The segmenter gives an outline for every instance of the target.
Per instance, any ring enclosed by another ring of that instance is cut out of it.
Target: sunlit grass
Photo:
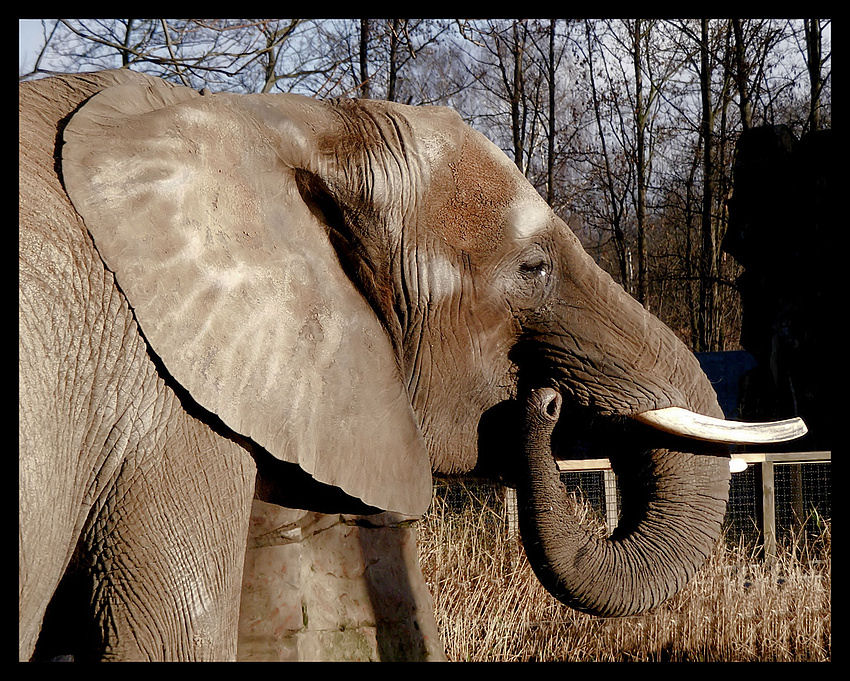
[[[555,601],[536,581],[516,536],[509,536],[500,503],[484,504],[473,500],[461,511],[451,510],[439,496],[420,528],[420,559],[435,602],[437,621],[450,661],[829,661],[831,654],[831,543],[828,524],[817,541],[780,547],[775,560],[768,565],[746,545],[723,542],[684,591],[647,614],[617,619],[602,619],[579,613]]]

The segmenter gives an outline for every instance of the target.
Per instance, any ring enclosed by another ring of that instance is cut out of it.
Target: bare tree
[[[646,185],[647,181],[645,147],[647,112],[644,107],[643,94],[641,45],[644,39],[644,30],[640,19],[635,19],[631,32],[632,42],[632,52],[634,69],[635,95],[634,113],[636,134],[636,187],[637,191],[636,210],[636,226],[638,246],[638,281],[636,297],[645,307],[648,303],[648,286],[647,275],[648,263],[646,231]]]
[[[556,70],[555,31],[557,23],[555,19],[550,19],[548,35],[549,41],[547,59],[548,105],[547,136],[547,159],[546,166],[547,170],[546,191],[547,203],[552,204],[554,200],[554,165],[556,126],[555,103],[556,83],[555,76]]]
[[[474,79],[474,88],[489,110],[480,116],[482,127],[507,149],[522,173],[531,174],[533,164],[543,157],[536,152],[544,140],[541,130],[545,127],[546,105],[544,98],[546,75],[545,59],[541,60],[539,50],[532,49],[534,42],[547,31],[538,21],[522,20],[492,20],[461,24],[461,33],[471,48],[465,53],[469,60],[468,67]]]
[[[402,19],[400,23],[395,55],[388,61],[393,74],[388,73],[387,98],[408,104],[440,104],[454,107],[470,121],[474,119],[473,113],[478,109],[477,94],[473,86],[475,79],[470,71],[463,45],[464,41],[457,39],[452,30],[454,22],[446,20],[422,20]]]
[[[542,22],[529,33],[529,40],[534,49],[529,55],[536,61],[538,70],[545,80],[547,98],[544,117],[542,113],[542,107],[534,107],[540,112],[546,140],[545,161],[545,196],[548,203],[554,205],[556,193],[556,142],[559,136],[559,112],[557,107],[558,95],[558,73],[565,51],[566,41],[557,31],[559,21],[551,18],[548,22]],[[567,20],[560,22],[567,26],[571,23]]]
[[[406,33],[406,29],[407,19],[391,19],[389,22],[389,49],[388,66],[387,89],[387,100],[392,101],[396,101],[396,89],[398,77],[400,50],[400,46]]]
[[[370,20],[365,18],[361,18],[359,26],[360,27],[359,40],[359,96],[366,98],[370,98],[371,90],[371,86],[368,66],[369,62],[368,57],[370,34]]]
[[[822,36],[824,26],[830,23],[819,19],[803,19],[806,48],[805,55],[810,87],[810,106],[807,126],[809,130],[818,130],[821,126],[821,98],[824,86],[824,79],[822,70],[826,60],[822,50]]]
[[[752,109],[749,86],[747,77],[748,71],[745,54],[744,34],[741,19],[732,19],[731,21],[735,36],[735,62],[736,68],[735,73],[739,96],[739,106],[742,130],[746,130],[752,127]]]
[[[603,120],[602,107],[602,94],[596,84],[595,65],[595,56],[598,52],[599,39],[594,30],[594,24],[589,20],[585,20],[585,31],[589,81],[594,115],[601,151],[601,163],[604,170],[602,175],[604,190],[609,202],[608,214],[613,235],[612,239],[617,259],[620,282],[627,292],[633,293],[633,274],[631,248],[626,236],[624,225],[627,207],[626,199],[633,178],[631,172],[627,171],[625,177],[615,172],[614,161],[610,151],[608,141],[610,126]],[[604,67],[608,67],[603,56],[600,60]],[[606,96],[612,100],[611,94]]]
[[[678,331],[696,349],[734,348],[737,305],[733,270],[718,246],[725,230],[735,138],[742,129],[763,124],[787,123],[797,134],[829,125],[831,84],[830,21],[822,19],[602,20],[270,19],[226,19],[64,19],[43,21],[43,45],[27,78],[59,72],[128,67],[192,87],[245,92],[299,92],[320,97],[365,96],[409,103],[448,105],[501,146],[540,192],[568,221],[592,253],[628,290]]]
[[[657,20],[585,20],[584,52],[587,65],[588,99],[592,104],[594,127],[599,150],[594,154],[601,170],[596,176],[602,181],[603,193],[610,210],[607,225],[599,227],[609,230],[617,264],[617,275],[622,285],[645,306],[651,307],[650,238],[650,193],[652,189],[653,159],[666,131],[662,113],[665,91],[681,67],[681,57],[666,48],[656,29]]]
[[[42,41],[31,68],[27,70],[23,70],[23,64],[19,68],[19,80],[26,80],[38,75],[47,72],[42,66],[42,61],[48,53],[52,51],[53,47],[53,39],[60,25],[59,21],[41,20],[42,36]]]
[[[407,76],[413,63],[417,60],[424,60],[433,66],[433,53],[431,48],[436,47],[449,29],[449,23],[445,21],[403,18],[382,20],[381,48],[378,54],[378,68],[386,71],[385,99],[392,101],[401,101],[405,103],[419,103],[410,85],[412,79]],[[420,73],[427,74],[430,69],[426,66]]]
[[[287,91],[300,89],[315,93],[327,88],[340,68],[341,61],[331,58],[335,51],[328,43],[336,36],[323,30],[318,22],[298,19],[287,20],[243,19],[210,20],[122,19],[71,20],[60,19],[56,21],[43,50],[45,57],[29,77],[55,72],[70,72],[117,68],[131,68],[197,88],[208,86],[218,89],[251,92]],[[49,61],[51,68],[43,66]]]

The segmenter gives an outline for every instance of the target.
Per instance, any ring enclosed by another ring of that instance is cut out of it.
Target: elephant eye
[[[549,273],[549,262],[542,258],[521,263],[520,268],[520,273],[523,277],[530,278],[546,278]]]
[[[535,308],[541,304],[550,291],[554,272],[553,261],[548,252],[537,243],[519,255],[512,268],[513,273],[511,279],[512,304],[521,309],[528,309]]]
[[[512,304],[519,309],[534,309],[540,305],[551,289],[553,268],[552,261],[542,248],[536,248],[524,254],[516,265],[512,279],[513,283],[511,287],[512,297]]]

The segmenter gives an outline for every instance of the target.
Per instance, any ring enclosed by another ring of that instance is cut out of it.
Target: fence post
[[[517,497],[516,488],[504,486],[504,508],[506,519],[507,535],[508,541],[506,541],[507,555],[506,560],[512,570],[517,566],[519,557],[519,545],[521,539],[519,535]]]
[[[761,526],[765,559],[771,563],[775,557],[776,549],[775,506],[774,479],[774,463],[770,461],[762,461],[761,466],[762,504],[762,521]]]
[[[605,469],[603,473],[604,496],[606,519],[608,533],[611,534],[616,528],[618,524],[619,515],[616,476],[612,469]]]
[[[799,539],[805,526],[805,519],[803,497],[802,464],[795,463],[788,465],[788,469],[790,481],[790,489],[792,514],[791,519],[792,535],[795,539]]]
[[[511,487],[504,487],[504,493],[505,513],[506,513],[508,536],[512,538],[519,534],[518,525],[518,515],[516,489]]]

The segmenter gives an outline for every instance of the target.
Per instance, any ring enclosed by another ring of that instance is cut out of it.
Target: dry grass
[[[434,597],[437,621],[451,661],[830,661],[831,652],[831,551],[829,527],[815,544],[782,548],[771,565],[767,565],[746,548],[721,542],[711,559],[684,591],[646,615],[604,620],[579,613],[556,602],[537,582],[516,537],[509,537],[498,506],[470,503],[463,512],[452,511],[438,498],[420,529],[420,552],[425,576]]]

